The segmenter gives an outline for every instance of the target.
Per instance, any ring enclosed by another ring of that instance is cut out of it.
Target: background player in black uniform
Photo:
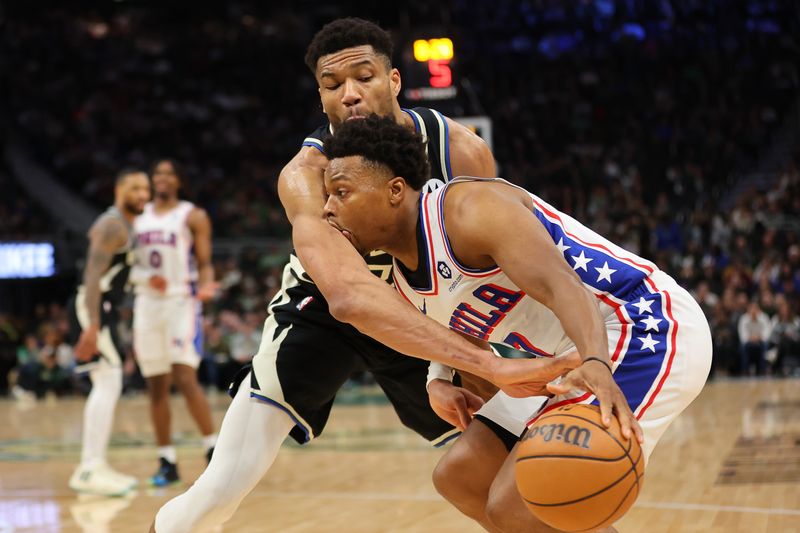
[[[116,180],[114,205],[100,215],[89,230],[89,244],[83,280],[69,306],[71,326],[76,358],[83,362],[91,362],[90,374],[92,389],[84,408],[81,463],[70,478],[69,485],[75,491],[106,495],[122,495],[136,485],[136,479],[116,472],[107,465],[105,456],[113,422],[114,410],[122,389],[122,363],[123,351],[118,338],[118,307],[125,296],[130,268],[133,262],[132,242],[133,238],[132,223],[136,215],[141,213],[151,193],[147,174],[139,170],[128,169],[120,172]]]
[[[420,314],[368,268],[368,264],[322,216],[326,198],[322,174],[328,161],[321,151],[321,139],[313,135],[282,171],[279,181],[279,195],[292,225],[295,250],[284,272],[282,289],[272,301],[259,352],[254,358],[252,370],[239,387],[223,422],[214,456],[205,472],[186,493],[168,502],[157,514],[154,529],[160,533],[204,531],[225,521],[270,467],[287,433],[303,444],[318,435],[324,427],[336,392],[354,370],[370,370],[386,393],[403,423],[436,444],[458,434],[456,428],[439,418],[428,403],[426,388],[428,362],[401,353],[448,364],[499,383],[517,383],[535,375],[540,368],[526,361],[500,361],[490,352],[479,348]],[[314,38],[305,57],[318,82],[322,105],[330,121],[317,135],[332,131],[346,120],[356,120],[373,113],[396,118],[397,122],[426,134],[430,161],[442,181],[459,174],[495,177],[495,165],[486,143],[466,128],[430,110],[404,111],[399,107],[400,73],[391,66],[392,44],[388,33],[371,23],[358,19],[340,19],[324,27]],[[368,257],[373,271],[388,279],[388,257]],[[452,393],[463,399],[466,392],[455,388]],[[553,367],[554,377],[566,369]],[[396,351],[378,343],[390,344]]]

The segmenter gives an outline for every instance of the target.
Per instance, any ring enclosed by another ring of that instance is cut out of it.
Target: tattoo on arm
[[[127,239],[127,231],[119,221],[111,218],[106,217],[96,223],[90,231],[90,244],[84,274],[85,300],[90,318],[90,324],[100,327],[100,280],[111,264],[115,251],[121,247]]]

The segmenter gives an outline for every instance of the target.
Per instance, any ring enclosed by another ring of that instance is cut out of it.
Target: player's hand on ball
[[[475,394],[461,387],[457,387],[448,381],[440,379],[435,379],[428,385],[429,401],[432,408],[439,417],[461,430],[464,431],[477,410],[484,404],[483,400]]]
[[[98,352],[97,341],[98,330],[96,326],[91,326],[91,325],[83,330],[75,347],[74,351],[76,359],[80,361],[88,361]]]
[[[493,381],[509,396],[516,397],[545,396],[549,394],[547,384],[577,367],[581,364],[581,358],[577,351],[554,358],[543,357],[532,359],[498,359]]]
[[[600,402],[601,420],[606,427],[611,427],[611,415],[616,416],[619,421],[622,433],[625,438],[630,439],[633,434],[641,445],[644,441],[642,429],[632,412],[626,398],[614,380],[611,372],[601,361],[590,360],[568,373],[560,383],[551,383],[547,385],[547,390],[556,395],[566,394],[574,389],[592,392]]]

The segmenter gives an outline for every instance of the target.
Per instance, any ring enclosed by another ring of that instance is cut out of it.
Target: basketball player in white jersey
[[[428,153],[440,184],[460,173],[495,176],[494,160],[485,143],[468,129],[430,109],[402,109],[396,99],[401,87],[400,73],[391,65],[392,41],[387,31],[363,19],[347,18],[331,22],[315,35],[305,59],[315,76],[328,123],[307,137],[297,155],[283,168],[278,183],[281,200],[293,228],[294,253],[285,270],[281,291],[271,303],[261,346],[250,371],[233,384],[234,398],[222,424],[218,445],[208,468],[188,491],[167,503],[157,514],[153,531],[167,533],[208,531],[227,520],[270,467],[288,434],[302,444],[312,441],[324,429],[335,394],[353,370],[366,369],[373,372],[403,423],[438,446],[456,437],[482,403],[481,398],[458,386],[447,389],[432,410],[426,390],[427,363],[401,354],[444,362],[495,383],[525,388],[528,383],[565,372],[576,361],[519,361],[498,359],[487,349],[479,348],[409,307],[384,279],[390,274],[391,258],[374,255],[364,260],[322,216],[325,199],[323,172],[327,162],[322,146],[325,138],[343,124],[376,113],[391,117],[410,131],[423,132],[430,141]],[[484,425],[500,449],[507,451],[506,444]]]
[[[115,187],[115,202],[94,223],[88,232],[89,244],[83,280],[69,306],[70,329],[76,357],[89,372],[92,387],[84,409],[81,461],[68,482],[71,489],[79,492],[111,496],[122,496],[137,484],[134,477],[119,473],[110,468],[106,461],[106,453],[112,428],[115,408],[122,390],[123,380],[122,369],[123,351],[118,335],[119,307],[126,295],[130,270],[133,263],[133,234],[132,223],[149,199],[150,189],[147,173],[134,169],[124,169],[117,175]]]
[[[185,399],[189,410],[203,436],[203,443],[209,458],[216,441],[208,402],[197,380],[197,369],[200,363],[202,346],[201,327],[202,302],[213,297],[217,288],[211,261],[211,224],[206,212],[190,202],[178,199],[181,177],[175,161],[165,159],[157,162],[151,175],[154,201],[147,204],[135,223],[136,243],[136,264],[131,278],[136,282],[134,312],[134,348],[141,373],[146,380],[160,463],[157,473],[149,480],[151,485],[162,486],[179,481],[176,452],[172,443],[169,395],[171,385],[175,384]]]
[[[429,174],[422,139],[390,120],[374,116],[344,125],[324,144],[330,163],[325,176],[328,220],[364,255],[377,248],[393,255],[395,287],[411,304],[439,322],[484,344],[490,341],[529,352],[532,357],[557,358],[577,347],[583,363],[560,381],[546,385],[554,396],[544,403],[507,403],[502,392],[486,404],[505,410],[508,416],[531,422],[540,413],[570,403],[599,403],[605,426],[613,415],[619,419],[624,437],[642,441],[645,461],[671,422],[696,398],[706,381],[712,360],[709,324],[692,296],[652,263],[622,249],[534,195],[499,178],[457,178],[435,191],[419,194]],[[553,531],[529,514],[515,487],[513,452],[502,466],[487,493],[486,515],[494,532]],[[461,454],[458,467],[468,467],[463,448],[474,445],[469,428],[449,453]]]

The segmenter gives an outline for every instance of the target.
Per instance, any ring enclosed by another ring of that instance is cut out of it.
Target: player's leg
[[[325,425],[334,396],[354,368],[356,360],[353,349],[349,347],[339,325],[330,317],[323,303],[300,305],[308,297],[307,293],[289,294],[285,291],[275,298],[277,302],[286,301],[284,305],[273,306],[272,313],[265,322],[261,345],[252,363],[251,373],[245,378],[234,382],[235,397],[223,421],[215,451],[207,469],[188,492],[169,503],[158,513],[155,530],[161,533],[200,531],[220,524],[229,518],[252,487],[266,474],[287,434],[302,444],[321,432]]]
[[[155,437],[156,443],[159,447],[163,447],[172,445],[171,431],[171,413],[169,405],[170,393],[172,378],[170,373],[150,376],[145,377],[147,388],[147,392],[150,405],[150,413],[155,433]]]
[[[116,472],[107,465],[106,454],[113,424],[115,407],[122,391],[121,346],[115,330],[117,323],[114,313],[103,313],[103,326],[98,334],[97,345],[101,358],[91,367],[90,376],[92,387],[84,407],[81,446],[81,461],[70,479],[69,484],[72,489],[81,492],[108,495],[122,495],[137,484],[136,478]],[[83,295],[79,294],[70,307],[71,336],[77,341],[83,326],[88,325],[89,317],[83,299]]]
[[[155,529],[158,533],[202,532],[219,525],[231,517],[242,500],[266,473],[276,457],[281,444],[295,424],[288,414],[283,410],[250,397],[249,375],[236,394],[222,422],[215,452],[207,468],[188,491],[165,504],[156,516]]]
[[[438,463],[433,473],[433,483],[438,493],[465,515],[478,522],[488,531],[500,531],[493,526],[486,515],[486,507],[491,485],[508,454],[508,450],[503,442],[487,424],[480,420],[474,420],[467,428]]]
[[[487,504],[490,488],[500,468],[508,456],[509,452],[516,444],[519,436],[524,431],[526,421],[539,409],[546,399],[542,397],[528,398],[512,398],[501,392],[490,399],[476,414],[476,419],[448,453],[443,457],[434,474],[434,482],[439,492],[449,501],[465,514],[477,520],[485,527],[491,527],[491,523],[486,514]],[[477,474],[472,476],[473,471]]]
[[[208,400],[197,378],[197,369],[183,364],[174,364],[172,367],[172,377],[173,381],[185,400],[190,413],[204,438],[213,437],[214,433],[210,407]],[[215,443],[210,440],[205,440],[204,443],[206,450],[213,448]]]
[[[170,314],[166,308],[166,299],[137,296],[134,305],[134,348],[139,369],[146,382],[150,411],[159,457],[159,471],[148,481],[158,487],[179,480],[176,465],[177,453],[172,443],[171,430],[170,391],[172,380],[169,353],[171,341],[167,335]]]
[[[170,346],[170,357],[172,377],[173,382],[185,400],[190,413],[203,437],[203,443],[207,456],[210,456],[215,445],[217,436],[213,428],[210,405],[197,377],[197,369],[201,363],[202,340],[201,303],[191,298],[178,298],[172,301],[173,309],[171,314],[175,319],[171,321],[168,337],[172,339]]]

